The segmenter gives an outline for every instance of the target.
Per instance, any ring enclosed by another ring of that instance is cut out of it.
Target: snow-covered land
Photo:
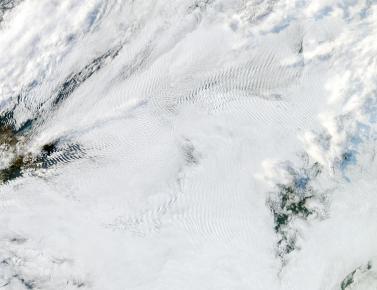
[[[377,289],[377,0],[4,0],[0,0],[0,289],[197,290],[323,290]]]

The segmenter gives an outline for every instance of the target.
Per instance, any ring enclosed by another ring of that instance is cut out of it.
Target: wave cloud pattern
[[[0,0],[0,289],[35,289],[141,289],[292,290],[377,289],[377,2],[373,0],[173,0],[169,1],[125,0]]]

